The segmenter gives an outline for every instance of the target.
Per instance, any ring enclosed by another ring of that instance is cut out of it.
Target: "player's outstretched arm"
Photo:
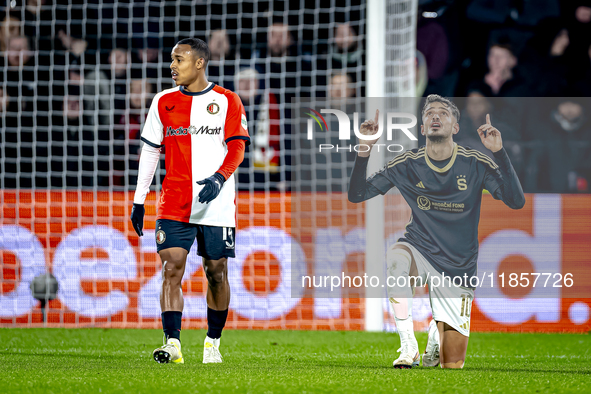
[[[134,202],[131,214],[132,225],[138,236],[143,236],[143,222],[145,210],[144,205],[145,200],[148,193],[158,164],[160,152],[161,148],[156,148],[144,142],[140,156],[137,185],[134,197]]]
[[[390,183],[384,175],[385,169],[378,173],[368,180],[366,176],[367,166],[371,150],[377,140],[366,140],[360,139],[358,144],[370,146],[367,152],[359,152],[356,158],[349,185],[348,196],[349,201],[355,203],[359,203],[381,194],[383,194],[391,187]],[[360,128],[361,134],[368,135],[373,135],[377,133],[378,129],[378,124],[379,110],[376,110],[375,120],[368,120],[363,123]],[[374,183],[379,184],[385,191],[381,192]]]
[[[525,204],[525,198],[522,187],[508,156],[502,144],[501,134],[491,123],[489,114],[486,115],[486,123],[478,128],[478,133],[484,146],[492,151],[495,159],[499,167],[498,171],[500,176],[495,177],[500,186],[493,191],[493,198],[502,200],[507,206],[513,209],[521,209]]]

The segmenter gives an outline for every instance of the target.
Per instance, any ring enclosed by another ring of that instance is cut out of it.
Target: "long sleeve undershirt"
[[[144,204],[145,200],[150,188],[158,163],[161,149],[152,147],[148,144],[144,144],[141,152],[139,164],[137,185],[134,197],[134,204]]]

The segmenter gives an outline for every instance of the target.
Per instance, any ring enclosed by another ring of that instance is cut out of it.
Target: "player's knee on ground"
[[[208,282],[213,286],[223,282],[224,278],[227,274],[227,259],[224,258],[219,260],[204,260],[204,269]]]
[[[464,365],[464,360],[460,360],[454,363],[445,363],[441,364],[442,366],[442,368],[449,369],[462,369]]]
[[[438,323],[438,327],[440,335],[440,364],[442,368],[451,369],[462,369],[464,365],[469,338],[461,333],[445,322],[439,321]]]

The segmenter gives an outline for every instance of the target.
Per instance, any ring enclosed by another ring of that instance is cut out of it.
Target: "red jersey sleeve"
[[[232,92],[228,96],[228,108],[226,116],[224,131],[225,133],[224,137],[226,144],[233,140],[244,140],[246,145],[250,145],[250,137],[248,131],[248,126],[244,107],[238,95]]]
[[[244,158],[245,146],[245,140],[235,139],[227,142],[228,151],[226,156],[220,168],[217,172],[223,175],[226,180],[234,173],[236,169],[242,162]]]

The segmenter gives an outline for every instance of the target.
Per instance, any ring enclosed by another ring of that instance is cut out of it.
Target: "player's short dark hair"
[[[179,41],[177,45],[190,45],[192,50],[198,58],[204,58],[205,65],[206,67],[211,56],[209,48],[206,42],[200,39],[196,38],[186,38]]]
[[[456,122],[460,122],[460,112],[457,106],[449,99],[436,94],[430,94],[426,99],[421,113],[421,117],[423,117],[426,109],[428,105],[434,102],[438,102],[443,104],[449,107],[453,116],[456,118]]]

